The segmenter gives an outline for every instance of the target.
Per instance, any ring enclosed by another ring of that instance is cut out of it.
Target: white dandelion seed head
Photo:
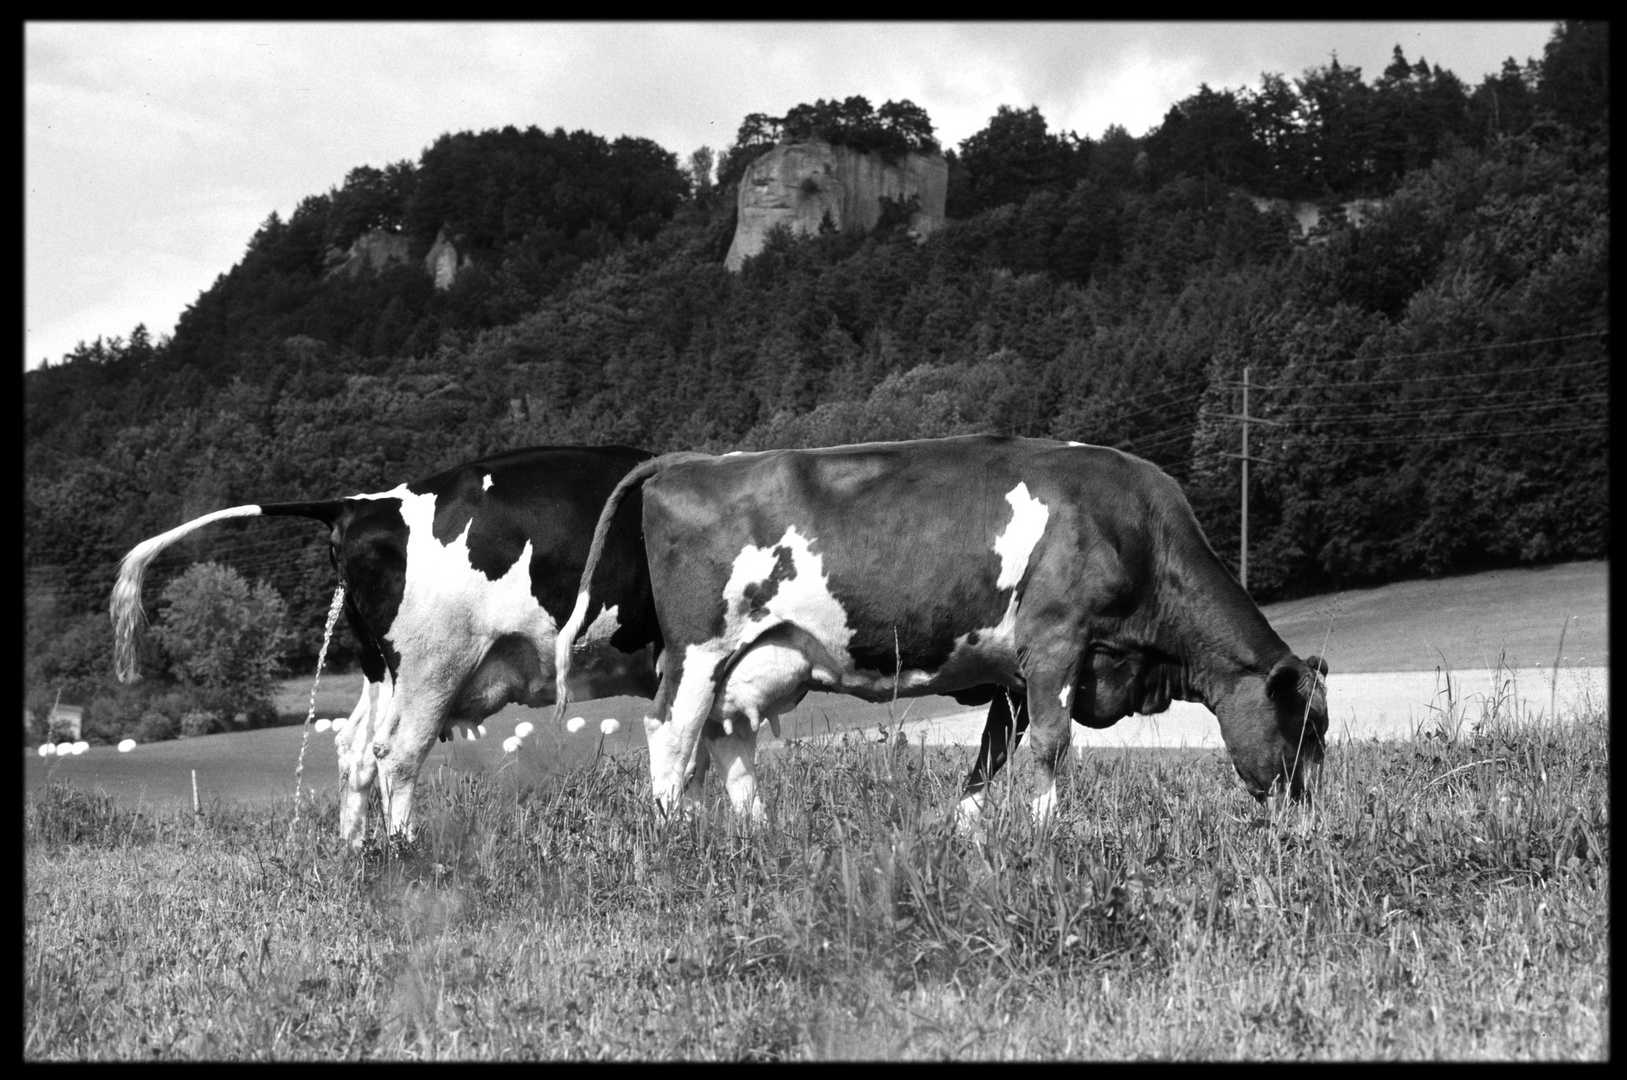
[[[73,743],[64,741],[56,744],[56,754],[59,756],[71,756],[73,753]]]
[[[615,718],[607,718],[600,722],[600,729],[603,734],[607,736],[616,733],[620,728],[620,724]]]
[[[314,727],[318,733],[326,732],[333,726],[330,718],[320,718],[315,720]]]
[[[578,716],[568,719],[565,726],[568,733],[575,733],[579,731],[585,726],[586,722],[585,718]]]
[[[521,744],[522,740],[514,736],[510,736],[503,741],[502,745],[505,753],[512,753],[516,752]]]
[[[515,738],[523,739],[529,736],[534,730],[534,725],[529,721],[522,721],[515,726],[513,734]]]
[[[72,754],[79,755],[88,751],[89,747],[88,742],[80,740],[72,744]]]
[[[38,756],[45,757],[53,756],[56,752],[55,745],[48,742],[41,744],[38,748]]]
[[[132,738],[126,738],[119,743],[117,748],[120,753],[127,753],[133,750],[137,744],[136,740]]]

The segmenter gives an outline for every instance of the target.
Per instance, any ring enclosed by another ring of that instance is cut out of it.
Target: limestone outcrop
[[[783,143],[749,164],[739,184],[737,228],[724,265],[737,272],[746,259],[760,252],[772,228],[783,224],[795,235],[817,234],[826,218],[840,231],[867,231],[875,227],[881,213],[883,198],[901,201],[916,196],[920,208],[911,216],[910,233],[922,238],[944,222],[948,167],[942,155],[910,153],[893,162],[878,153],[866,153],[820,141]]]
[[[1275,209],[1285,210],[1296,222],[1299,232],[1295,239],[1303,241],[1310,236],[1320,222],[1321,210],[1317,202],[1306,200],[1292,200],[1254,196],[1251,200],[1255,208],[1262,213]],[[1380,199],[1354,199],[1341,204],[1347,220],[1354,228],[1360,228],[1375,214],[1382,204]]]
[[[438,290],[450,289],[458,274],[471,262],[470,257],[459,252],[443,227],[438,233],[435,241],[426,255],[424,262],[425,269],[431,275]]]
[[[380,271],[388,266],[409,263],[411,243],[408,237],[375,228],[357,238],[347,251],[331,247],[326,254],[325,277],[341,276],[353,278],[365,270]],[[461,271],[470,264],[470,257],[460,252],[442,228],[422,262],[423,270],[434,280],[436,288],[443,291],[450,288]]]
[[[377,271],[393,264],[408,262],[410,244],[407,237],[380,229],[375,229],[363,234],[345,251],[331,247],[326,254],[326,276],[342,276],[352,279],[365,269]]]

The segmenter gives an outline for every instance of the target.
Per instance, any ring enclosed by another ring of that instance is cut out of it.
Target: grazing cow
[[[725,455],[676,454],[642,463],[615,489],[600,522],[604,534],[622,496],[642,487],[644,538],[663,648],[660,684],[648,727],[654,797],[669,809],[696,800],[709,757],[719,767],[735,809],[760,817],[752,764],[756,731],[816,688],[883,702],[897,695],[950,694],[967,704],[991,703],[988,726],[960,808],[968,818],[979,814],[986,785],[1025,726],[1040,763],[1043,789],[1033,808],[1040,819],[1055,807],[1055,770],[1070,742],[1072,720],[1102,728],[1131,713],[1156,713],[1175,699],[1201,701],[1216,713],[1237,773],[1258,799],[1283,780],[1296,798],[1322,755],[1327,713],[1320,658],[1296,658],[1207,543],[1178,485],[1154,465],[1115,449],[1046,440],[974,437]],[[570,640],[592,603],[585,590],[558,641],[557,672],[568,674]]]
[[[434,743],[516,701],[534,707],[554,701],[556,629],[572,610],[599,512],[618,480],[650,453],[614,446],[523,449],[494,455],[383,492],[322,501],[244,505],[205,515],[140,544],[125,557],[111,598],[120,679],[137,678],[133,640],[144,569],[161,549],[204,525],[227,518],[263,515],[308,517],[331,526],[330,555],[345,588],[344,611],[359,647],[366,683],[360,701],[336,734],[342,785],[341,834],[356,842],[364,835],[370,789],[381,771],[389,831],[411,833],[413,789],[423,761]],[[639,527],[639,507],[630,502],[605,528],[585,615],[593,621],[576,645],[583,654],[583,678],[571,673],[573,692],[588,697],[655,693],[654,654],[659,648]]]

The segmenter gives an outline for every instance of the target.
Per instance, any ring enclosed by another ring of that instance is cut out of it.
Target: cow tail
[[[580,582],[578,595],[571,614],[558,633],[555,646],[556,692],[555,724],[560,723],[569,702],[568,682],[574,644],[586,621],[590,605],[590,586],[603,550],[612,521],[628,491],[643,484],[647,479],[671,465],[690,460],[706,459],[708,455],[691,452],[676,452],[646,460],[635,467],[619,481],[608,497],[597,522]]]
[[[330,524],[337,522],[344,499],[318,503],[248,504],[209,513],[136,545],[122,560],[110,598],[109,610],[115,633],[115,671],[120,682],[133,682],[140,678],[136,662],[135,638],[138,621],[145,621],[141,606],[142,581],[147,567],[162,550],[183,537],[205,526],[225,519],[266,515],[286,515],[312,517]]]

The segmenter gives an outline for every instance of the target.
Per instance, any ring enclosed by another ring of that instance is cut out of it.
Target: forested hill
[[[442,136],[415,162],[353,170],[342,188],[306,199],[286,222],[273,214],[164,342],[137,328],[25,375],[25,540],[31,677],[72,686],[105,675],[106,600],[118,559],[133,543],[225,505],[373,491],[483,453],[534,443],[612,443],[717,451],[985,432],[1057,437],[1118,446],[1152,459],[1181,480],[1217,550],[1237,561],[1244,376],[1248,382],[1250,588],[1261,600],[1410,576],[1603,555],[1608,548],[1607,429],[1609,209],[1607,27],[1565,22],[1538,63],[1508,66],[1473,85],[1401,53],[1375,78],[1335,64],[1239,91],[1199,88],[1142,138],[1113,127],[1098,140],[1051,131],[1038,111],[999,107],[987,127],[950,152],[949,222],[923,244],[912,241],[895,211],[869,236],[777,237],[736,276],[722,267],[733,229],[734,179],[768,139],[859,131],[926,144],[931,122],[910,103],[820,102],[779,118],[749,115],[735,146],[679,158],[646,140],[516,128]],[[321,528],[257,519],[199,533],[156,567],[148,600],[191,560],[220,558],[286,597],[298,628],[293,658],[313,658],[333,583]],[[405,259],[351,276],[332,269],[364,234],[398,237]],[[468,263],[446,290],[423,271],[423,256],[446,237]],[[1318,201],[1322,222],[1305,237],[1276,198]],[[1379,200],[1358,229],[1338,209],[1357,197]]]

